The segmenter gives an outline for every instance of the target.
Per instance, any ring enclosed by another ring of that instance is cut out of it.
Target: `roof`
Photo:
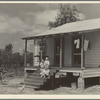
[[[29,38],[35,37],[38,37],[50,35],[63,34],[61,33],[68,34],[66,33],[76,32],[89,31],[93,30],[100,29],[100,18],[96,18],[98,19],[93,19],[81,21],[74,22],[68,23],[65,24],[56,28],[54,28],[45,32],[44,32],[40,34],[35,35]]]

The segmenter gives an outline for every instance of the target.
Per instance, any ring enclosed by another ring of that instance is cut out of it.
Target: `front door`
[[[54,65],[57,67],[61,66],[60,65],[60,38],[55,38],[55,42],[54,49],[55,53],[54,51]]]
[[[73,55],[73,66],[80,67],[81,65],[81,43],[82,35],[78,35],[80,34],[73,36],[72,40],[73,38],[73,52],[72,57]]]

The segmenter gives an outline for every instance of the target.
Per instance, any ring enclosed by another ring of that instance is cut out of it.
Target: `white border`
[[[0,95],[0,99],[79,99],[77,100],[86,99],[95,99],[93,100],[98,99],[100,99],[100,95],[74,95],[76,94],[72,95],[74,94],[69,95],[65,94],[67,95],[58,95],[60,94],[56,95],[50,95],[42,94],[44,95],[39,95],[35,94],[37,95]]]
[[[89,3],[93,3],[91,4],[96,3],[100,3],[100,1],[0,1],[0,3],[86,3],[84,4]]]
[[[100,99],[100,95],[92,95],[94,94],[88,95],[77,95],[73,94],[67,95],[68,94],[64,95],[58,95],[60,94],[56,95],[44,95],[46,94],[40,95],[35,94],[37,95],[26,95],[28,94],[21,95],[17,94],[19,95],[0,95],[0,99],[79,99],[77,100],[84,99]],[[0,1],[0,3],[29,3],[27,4],[32,3],[83,3],[87,4],[92,3],[90,4],[96,3],[94,4],[100,3],[100,1]]]

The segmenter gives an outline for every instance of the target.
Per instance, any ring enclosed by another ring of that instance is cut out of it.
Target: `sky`
[[[57,15],[59,7],[60,4],[51,4],[47,3],[45,4],[41,3],[35,4],[37,3],[25,4],[19,3],[14,4],[0,3],[0,48],[4,48],[7,44],[12,43],[14,52],[23,52],[24,46],[24,41],[20,39],[23,37],[29,36],[33,36],[34,34],[38,34],[40,33],[48,30],[48,23],[49,21],[53,21],[55,20],[55,16]],[[87,19],[100,18],[100,4],[75,4],[79,11],[80,11],[80,15],[84,20]],[[28,47],[30,50],[30,44],[34,43],[32,42],[34,41],[28,41]]]

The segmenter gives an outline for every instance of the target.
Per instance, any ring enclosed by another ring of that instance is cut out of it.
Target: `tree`
[[[5,46],[5,51],[8,53],[12,53],[13,52],[13,48],[12,44],[9,44]]]
[[[11,44],[6,45],[4,49],[0,49],[0,69],[4,69],[7,70],[7,71],[10,70],[10,71],[14,71],[14,73],[17,73],[17,71],[19,72],[19,70],[18,69],[20,69],[22,67],[23,68],[24,65],[24,56],[17,52],[15,52],[15,53],[13,52],[13,45]],[[17,69],[17,68],[19,68]],[[29,59],[30,60],[30,59]]]
[[[21,54],[20,56],[20,53],[16,52],[17,53],[13,53],[12,56],[12,60],[11,60],[13,65],[17,65],[17,67],[20,66],[20,67],[24,65],[24,58]]]
[[[3,56],[5,59],[4,63],[8,65],[6,66],[11,66],[12,62],[12,57],[13,49],[13,45],[11,44],[7,44],[4,49]]]
[[[72,5],[62,5],[61,3],[59,11],[56,17],[55,16],[55,21],[54,22],[50,21],[49,21],[48,25],[50,29],[53,28],[60,26],[66,23],[75,22],[81,20],[80,16],[79,15],[80,13],[75,5],[70,6]]]

